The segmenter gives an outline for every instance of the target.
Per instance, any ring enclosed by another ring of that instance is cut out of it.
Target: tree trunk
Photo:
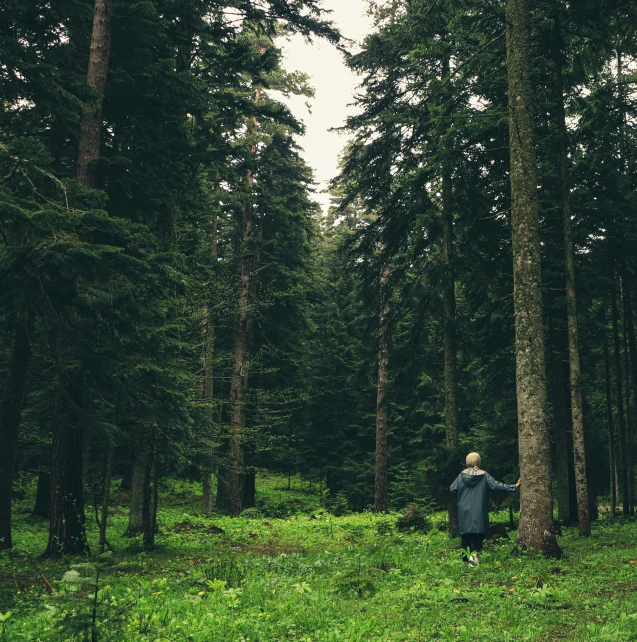
[[[156,523],[157,491],[156,485],[157,481],[157,452],[155,440],[155,431],[153,428],[153,433],[149,450],[149,454],[146,463],[144,474],[143,499],[142,508],[142,524],[143,544],[144,550],[153,550],[155,537]]]
[[[506,0],[506,29],[509,102],[510,175],[512,204],[512,235],[516,345],[516,372],[520,469],[523,482],[521,497],[521,514],[518,541],[521,546],[543,551],[547,556],[557,556],[561,554],[555,535],[552,510],[550,451],[548,424],[544,334],[541,283],[540,250],[533,101],[531,74],[530,14],[527,0]]]
[[[567,414],[566,387],[563,356],[565,351],[562,345],[564,341],[563,334],[560,330],[555,328],[555,319],[551,318],[551,342],[555,349],[551,365],[551,384],[553,404],[553,433],[555,449],[557,494],[558,518],[564,524],[573,523],[570,508],[569,443],[569,422]]]
[[[244,395],[243,379],[246,362],[247,334],[247,323],[249,300],[248,246],[251,229],[251,203],[245,202],[243,210],[243,226],[242,245],[240,263],[240,285],[238,317],[235,335],[235,345],[234,362],[231,383],[230,398],[231,410],[229,447],[227,471],[228,475],[228,488],[230,508],[232,516],[237,516],[241,513],[240,476],[243,465],[242,435],[243,431]]]
[[[624,314],[624,325],[626,340],[627,355],[630,368],[630,375],[634,402],[637,406],[637,343],[635,335],[635,330],[632,303],[630,280],[623,273],[622,278],[622,298]],[[635,475],[633,455],[633,434],[632,425],[627,415],[626,445],[628,466],[628,483],[630,511],[631,516],[635,514]],[[630,404],[630,396],[627,391],[627,398],[626,403],[628,408]],[[637,421],[637,408],[635,411],[634,420]]]
[[[242,508],[253,508],[256,504],[256,472],[254,468],[249,468],[242,476]]]
[[[615,367],[616,375],[616,390],[618,413],[619,461],[619,474],[623,511],[624,516],[629,514],[628,466],[626,442],[626,428],[624,410],[620,344],[618,324],[618,312],[615,292],[613,291],[611,296],[613,334]]]
[[[231,506],[229,496],[228,473],[227,467],[220,465],[217,470],[217,485],[215,507],[221,511],[228,512],[231,510]]]
[[[204,340],[205,344],[204,357],[204,373],[202,385],[203,401],[209,406],[208,417],[212,429],[214,393],[214,362],[215,340],[215,323],[214,312],[216,304],[216,285],[211,283],[208,298],[208,304],[204,310]],[[217,182],[215,186],[216,198],[212,213],[209,249],[211,265],[214,272],[217,260],[218,240],[218,230],[219,186]],[[202,472],[203,476],[202,514],[210,514],[212,510],[212,472],[209,460],[203,466]],[[211,456],[205,453],[203,457]]]
[[[95,0],[93,25],[87,76],[87,84],[97,95],[85,103],[82,114],[80,126],[80,139],[77,158],[76,179],[83,185],[93,188],[97,187],[97,178],[96,163],[100,154],[103,97],[105,89],[109,62],[111,42],[111,27],[113,8],[113,0]]]
[[[51,477],[50,470],[45,468],[42,464],[40,464],[38,476],[35,504],[33,512],[34,515],[49,519],[50,515],[51,487]]]
[[[103,554],[107,543],[106,536],[108,516],[108,511],[110,499],[110,494],[112,474],[114,459],[114,445],[110,441],[107,450],[106,465],[104,479],[103,499],[102,503],[100,529],[99,548],[99,553]]]
[[[121,483],[119,487],[119,491],[124,491],[126,492],[132,490],[132,483],[133,465],[128,462],[125,465],[123,472]]]
[[[248,319],[250,292],[249,248],[252,231],[252,203],[253,177],[252,170],[247,171],[247,192],[242,211],[242,231],[240,255],[240,290],[238,300],[238,310],[235,335],[235,351],[230,393],[230,402],[231,410],[229,448],[227,468],[228,498],[232,516],[238,516],[241,511],[240,475],[243,467],[243,450],[242,446],[244,419],[244,377],[248,375],[244,370],[247,366]],[[257,89],[255,95],[255,103],[259,102],[261,90]],[[252,133],[256,134],[258,124],[255,118]],[[256,147],[254,144],[250,150],[251,154],[256,155]]]
[[[61,554],[83,554],[89,551],[85,527],[83,472],[83,433],[80,414],[82,405],[81,377],[74,373],[73,380],[67,376],[68,365],[62,353],[63,337],[59,335],[57,340],[58,348],[58,369],[55,390],[55,423],[53,435],[51,458],[51,486],[52,490],[49,540],[45,555],[55,557]]]
[[[563,73],[561,60],[559,58],[556,62],[556,115],[559,143],[559,177],[558,182],[562,208],[566,286],[565,294],[567,314],[572,428],[574,455],[575,482],[577,498],[579,532],[581,536],[589,536],[591,531],[588,496],[581,382],[581,375],[575,280],[575,257],[571,215],[571,204],[569,184],[568,151],[568,137],[564,105],[563,86]]]
[[[150,447],[148,443],[141,443],[137,449],[137,454],[133,465],[132,478],[132,488],[130,501],[129,524],[128,522],[127,534],[137,534],[143,532],[142,516],[143,512],[144,490],[144,483],[147,465],[150,454]]]
[[[607,428],[608,430],[609,454],[610,482],[610,491],[611,515],[614,517],[616,513],[617,501],[616,471],[615,452],[615,440],[613,420],[609,356],[607,341],[604,339],[604,359],[605,377],[606,399]]]
[[[443,296],[444,363],[445,418],[446,430],[446,445],[451,459],[457,451],[459,446],[459,432],[457,398],[457,352],[456,329],[456,307],[454,265],[454,241],[451,173],[446,165],[443,169],[442,185],[443,241],[442,256],[444,269]],[[453,496],[448,502],[448,520],[450,536],[455,537],[459,534],[457,500]],[[443,61],[443,77],[449,77],[449,58],[445,57]]]
[[[18,437],[27,384],[28,371],[31,355],[31,331],[30,312],[18,314],[16,330],[8,364],[6,384],[0,406],[0,550],[12,548],[12,541],[11,528],[13,477],[17,453]]]
[[[202,514],[210,514],[212,511],[212,472],[209,466],[205,465],[203,468],[202,501]]]
[[[377,398],[376,423],[375,483],[374,511],[381,513],[386,513],[388,509],[387,500],[388,489],[387,446],[388,413],[389,359],[390,321],[389,292],[389,264],[385,261],[381,267],[379,292],[380,296],[378,365]],[[380,251],[384,251],[384,246]]]

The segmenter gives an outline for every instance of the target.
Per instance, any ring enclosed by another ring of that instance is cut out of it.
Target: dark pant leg
[[[479,552],[482,550],[483,544],[485,538],[485,534],[481,533],[472,534],[471,545],[471,552]]]
[[[471,545],[474,534],[461,534],[461,546],[464,551],[468,548],[471,549]],[[463,561],[468,561],[468,557],[463,553]]]

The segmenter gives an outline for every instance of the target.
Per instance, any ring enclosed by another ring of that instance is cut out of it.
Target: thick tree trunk
[[[231,506],[229,496],[228,471],[226,466],[219,466],[217,470],[217,485],[215,505],[218,510],[228,512],[231,510]]]
[[[238,516],[241,511],[240,476],[243,466],[243,451],[242,444],[244,401],[244,393],[243,378],[245,374],[247,343],[247,320],[248,314],[250,282],[248,266],[248,247],[251,231],[251,204],[246,202],[243,209],[243,231],[240,264],[240,287],[238,307],[238,316],[235,337],[235,343],[234,362],[231,383],[230,396],[231,414],[230,421],[230,433],[227,472],[228,489],[230,508],[232,516]]]
[[[635,332],[630,279],[623,274],[622,277],[622,298],[624,313],[624,319],[627,353],[630,369],[633,397],[635,405],[637,405],[637,344]],[[628,481],[630,512],[631,516],[635,514],[635,474],[633,454],[633,434],[632,425],[627,415],[626,427],[627,425],[626,438],[627,459],[629,463],[628,470]],[[627,392],[627,399],[626,403],[628,408],[630,404],[630,396]],[[637,421],[637,409],[633,420]]]
[[[12,548],[11,519],[13,477],[17,453],[18,437],[27,384],[28,371],[31,355],[30,322],[26,314],[22,313],[19,316],[8,364],[6,384],[0,404],[0,550]]]
[[[561,60],[556,60],[556,76],[557,80],[556,95],[556,115],[559,143],[559,177],[558,182],[562,208],[566,286],[565,294],[567,314],[572,428],[574,455],[575,480],[577,499],[579,532],[581,536],[588,536],[591,532],[587,484],[583,410],[582,402],[578,320],[575,285],[575,257],[571,215],[571,205],[568,175],[568,138],[564,105],[562,67]]]
[[[620,343],[618,324],[618,312],[615,292],[613,290],[611,298],[613,333],[614,353],[616,381],[616,391],[618,414],[619,468],[619,475],[623,512],[624,516],[629,514],[630,506],[628,484],[628,466],[626,440],[626,429],[624,409]]]
[[[451,458],[459,448],[459,431],[457,397],[457,352],[456,329],[456,307],[454,265],[454,241],[451,174],[446,165],[443,169],[442,188],[443,230],[443,239],[442,258],[445,272],[443,286],[443,302],[444,362],[445,417],[446,433],[446,446]],[[458,512],[456,498],[452,497],[449,501],[448,508],[448,517],[449,533],[453,538],[459,534],[458,520]],[[447,77],[449,72],[449,59],[445,57],[443,67],[443,76]]]
[[[111,27],[113,8],[113,0],[95,0],[94,16],[87,77],[87,84],[98,95],[85,103],[80,124],[80,141],[78,149],[76,175],[77,181],[88,187],[97,188],[97,178],[96,163],[100,154],[103,97],[105,89],[109,62],[111,43]]]
[[[514,267],[514,299],[516,342],[516,371],[520,468],[523,483],[521,495],[521,515],[518,542],[524,547],[539,550],[550,556],[559,556],[561,552],[556,540],[552,513],[550,449],[548,425],[544,335],[542,303],[537,181],[531,70],[530,16],[528,0],[506,0],[506,15],[507,64],[509,93],[509,120],[511,169],[510,173],[512,204],[512,243]]]
[[[132,490],[132,483],[133,465],[127,462],[123,470],[122,479],[119,488],[120,491],[124,491],[126,492]]]
[[[137,534],[143,531],[142,519],[144,495],[144,483],[148,460],[150,455],[150,447],[148,443],[141,443],[137,449],[137,454],[133,465],[132,478],[132,488],[130,502],[129,521],[127,530],[127,534]]]
[[[243,509],[248,508],[253,508],[256,504],[256,472],[254,468],[249,468],[241,477],[242,507]]]
[[[375,483],[374,511],[381,513],[386,513],[388,509],[387,495],[388,491],[387,445],[388,411],[389,361],[390,321],[389,292],[389,266],[385,261],[381,268],[379,293],[380,294],[379,337],[377,395],[376,424]]]
[[[237,517],[241,511],[241,499],[240,476],[243,466],[243,449],[242,445],[244,421],[244,379],[247,375],[248,318],[250,298],[249,246],[252,234],[252,203],[253,177],[252,170],[247,171],[247,192],[242,212],[242,231],[240,255],[240,288],[238,300],[238,310],[235,335],[235,351],[230,393],[230,404],[231,410],[229,447],[227,467],[227,489],[231,515]],[[255,93],[255,104],[259,102],[261,90],[257,89]],[[258,124],[255,118],[253,125],[253,135],[257,132]],[[254,144],[250,150],[251,154],[256,155],[256,147]]]
[[[81,554],[89,551],[85,527],[83,472],[83,433],[80,414],[82,405],[81,383],[67,378],[65,371],[68,367],[61,353],[62,337],[58,337],[58,359],[59,365],[55,394],[55,423],[53,435],[51,459],[51,511],[49,540],[45,555],[55,557],[61,554]]]
[[[606,408],[609,450],[610,489],[611,515],[614,517],[616,513],[617,501],[616,469],[615,454],[615,440],[613,419],[610,372],[609,358],[607,341],[605,339],[604,344],[604,358],[605,378],[606,400]]]
[[[108,512],[110,500],[110,495],[111,483],[114,460],[114,448],[113,444],[109,442],[107,453],[104,480],[103,498],[101,512],[99,547],[100,554],[104,553],[105,547],[107,543],[106,536],[108,517]]]

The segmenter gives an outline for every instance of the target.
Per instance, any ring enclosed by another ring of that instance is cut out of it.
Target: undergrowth
[[[580,540],[575,529],[565,528],[560,542],[565,554],[559,562],[514,550],[514,538],[487,544],[478,568],[470,569],[462,562],[457,543],[444,534],[444,514],[427,515],[422,529],[397,529],[398,515],[353,514],[336,517],[321,507],[320,496],[294,478],[288,492],[286,479],[269,477],[259,479],[259,504],[244,517],[201,516],[197,485],[179,481],[167,482],[160,511],[157,550],[145,554],[138,539],[122,537],[127,525],[126,494],[116,493],[109,524],[109,540],[115,551],[102,555],[52,561],[39,558],[46,545],[47,523],[28,515],[30,496],[17,506],[14,550],[0,554],[0,641],[135,641],[266,642],[284,640],[311,642],[486,640],[497,642],[532,640],[637,640],[637,522],[628,518],[595,522],[591,538]],[[97,551],[97,528],[89,519],[88,530],[92,550]],[[505,513],[494,516],[494,521],[508,521]]]

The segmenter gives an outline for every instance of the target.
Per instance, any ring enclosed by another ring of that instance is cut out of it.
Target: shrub
[[[432,525],[430,519],[417,506],[412,505],[406,514],[398,518],[396,525],[397,529],[401,531],[407,531],[412,532],[419,531],[424,532],[430,530]]]
[[[334,495],[326,498],[325,505],[328,511],[335,516],[343,516],[349,513],[349,505],[347,495],[344,491],[339,491]]]

